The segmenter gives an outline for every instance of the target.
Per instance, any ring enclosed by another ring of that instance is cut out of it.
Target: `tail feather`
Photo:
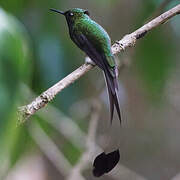
[[[104,71],[107,87],[109,96],[110,106],[111,118],[111,122],[112,122],[114,111],[114,107],[115,105],[116,109],[119,119],[119,120],[121,124],[121,115],[119,103],[118,98],[118,94],[117,92],[118,88],[118,84],[117,77],[113,77],[108,71]]]
[[[117,92],[116,90],[116,94],[114,96],[114,102],[116,109],[119,119],[119,120],[121,124],[121,115],[119,103]]]
[[[108,92],[110,105],[110,119],[112,125],[112,121],[114,112],[114,105],[113,98],[110,87],[107,85]]]

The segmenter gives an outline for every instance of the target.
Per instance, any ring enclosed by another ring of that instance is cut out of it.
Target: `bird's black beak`
[[[59,14],[65,15],[65,13],[61,11],[51,8],[50,9],[50,10],[56,12],[57,13],[61,13]]]

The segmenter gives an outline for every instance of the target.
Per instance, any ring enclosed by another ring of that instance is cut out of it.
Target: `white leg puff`
[[[85,58],[85,63],[90,64],[94,66],[97,65],[88,57]]]

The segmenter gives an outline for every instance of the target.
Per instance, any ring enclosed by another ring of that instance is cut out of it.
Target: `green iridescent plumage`
[[[88,11],[82,9],[76,8],[64,12],[58,11],[59,10],[51,9],[51,10],[59,13],[64,15],[66,18],[69,29],[69,33],[71,38],[76,45],[87,54],[96,65],[103,70],[105,77],[108,91],[109,95],[110,106],[111,116],[111,122],[113,118],[114,108],[115,105],[119,118],[121,123],[121,118],[119,105],[118,98],[118,92],[117,94],[118,87],[117,72],[117,68],[114,57],[111,50],[111,41],[109,36],[107,32],[98,24],[90,18],[89,13]]]
[[[87,11],[77,8],[75,8],[70,11],[73,13],[74,13],[74,24],[72,28],[73,33],[81,34],[83,31],[83,33],[88,39],[98,50],[106,55],[107,59],[108,62],[111,67],[114,67],[115,65],[114,57],[113,57],[111,49],[111,41],[109,36],[107,32],[98,24],[89,17],[89,15],[84,13],[84,12],[88,12]]]

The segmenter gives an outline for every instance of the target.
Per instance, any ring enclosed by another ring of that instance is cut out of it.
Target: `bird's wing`
[[[111,120],[112,121],[114,109],[114,105],[115,105],[119,118],[119,119],[121,123],[121,118],[119,104],[117,94],[117,83],[118,85],[115,66],[113,67],[109,65],[107,58],[103,53],[99,52],[98,51],[92,43],[85,35],[81,33],[81,34],[74,33],[72,40],[73,38],[73,40],[79,48],[83,50],[95,63],[97,66],[101,68],[104,72],[108,89],[109,96],[110,102]]]
[[[116,64],[115,66],[115,61],[113,56],[108,56],[107,58],[103,52],[99,52],[95,47],[91,39],[87,38],[86,35],[85,35],[81,33],[80,34],[74,33],[72,39],[80,49],[82,49],[94,62],[97,66],[103,70],[105,70],[109,71],[110,74],[114,77],[116,76],[116,72],[114,71]]]
[[[92,43],[85,35],[81,33],[82,34],[77,34],[75,33],[72,38],[73,40],[79,48],[83,50],[91,59],[97,66],[103,70],[106,75],[107,76],[111,75],[113,79],[114,78],[116,77],[116,73],[114,68],[110,66],[105,55],[104,54],[99,52]],[[109,85],[112,87],[110,87],[113,92],[113,94],[115,94],[115,90],[113,86],[114,85]]]
[[[81,33],[82,34],[74,34],[72,40],[73,38],[73,40],[79,48],[83,50],[95,63],[97,66],[104,70],[106,68],[102,58],[102,56],[96,49],[91,42],[87,39],[85,35]]]

